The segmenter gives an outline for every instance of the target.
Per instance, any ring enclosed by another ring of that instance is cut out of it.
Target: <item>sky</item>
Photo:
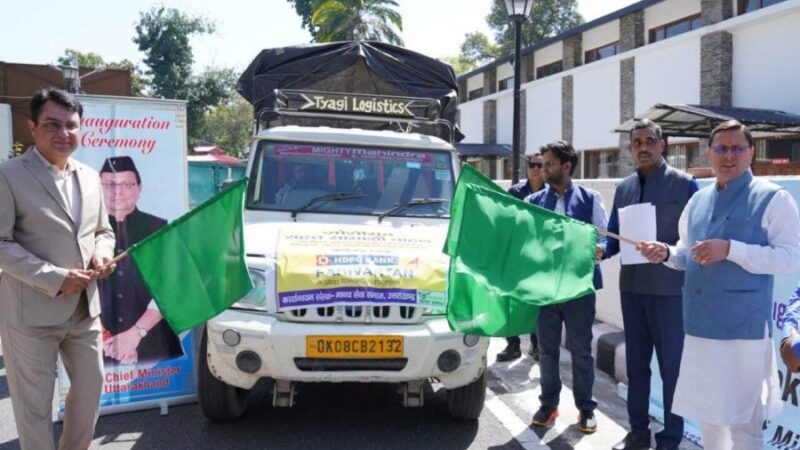
[[[134,0],[120,1],[98,0],[37,0],[32,2],[4,1],[3,12],[6,19],[0,29],[0,61],[15,63],[46,64],[55,63],[67,48],[98,53],[107,61],[130,60],[141,64],[142,56],[132,41],[139,12],[161,4],[179,9],[190,15],[202,16],[214,22],[217,30],[213,35],[198,36],[191,39],[195,62],[194,71],[201,71],[207,67],[233,67],[237,72],[244,69],[261,49],[285,46],[308,42],[310,38],[290,3],[285,0]],[[491,38],[493,34],[484,21],[490,10],[491,0],[397,0],[404,27],[401,34],[406,47],[433,57],[457,55],[465,33],[481,30]],[[635,2],[635,0],[578,0],[579,12],[589,21]]]

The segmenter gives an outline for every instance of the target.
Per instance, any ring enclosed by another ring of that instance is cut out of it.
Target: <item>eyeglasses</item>
[[[116,189],[128,190],[129,191],[133,189],[137,186],[137,182],[126,182],[116,183],[109,182],[105,183],[102,183],[103,188],[111,190]]]
[[[54,133],[59,132],[62,128],[71,133],[77,131],[79,128],[79,124],[75,122],[69,122],[62,124],[61,122],[48,120],[42,123],[42,128],[46,131],[50,133]]]
[[[543,166],[543,164],[539,162],[528,162],[528,168],[536,168],[541,169]]]
[[[717,145],[710,148],[718,155],[723,155],[730,151],[734,155],[738,156],[743,154],[750,148],[737,145],[731,146]]]
[[[638,147],[644,145],[651,145],[655,144],[658,140],[651,136],[644,139],[638,139],[638,138],[633,140],[632,143],[634,147]]]

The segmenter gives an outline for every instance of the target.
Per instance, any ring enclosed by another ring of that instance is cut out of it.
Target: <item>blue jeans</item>
[[[597,406],[597,402],[592,399],[592,392],[594,377],[594,359],[591,352],[592,326],[595,315],[595,294],[591,294],[562,304],[541,307],[538,320],[541,378],[541,391],[540,400],[541,406],[556,408],[559,403],[559,398],[562,385],[559,372],[559,362],[562,321],[566,329],[566,346],[572,355],[573,393],[576,407],[582,411],[593,411]]]
[[[684,337],[682,310],[682,298],[678,296],[663,296],[638,294],[621,292],[621,301],[626,347],[626,364],[629,381],[627,406],[631,431],[640,438],[649,440],[649,413],[651,378],[650,362],[655,348],[660,373],[663,383],[663,400],[665,416],[665,428],[655,435],[657,447],[677,448],[683,436],[683,418],[671,413],[672,404],[680,366]]]

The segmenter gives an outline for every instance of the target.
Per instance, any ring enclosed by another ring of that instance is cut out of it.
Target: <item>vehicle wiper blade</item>
[[[321,202],[338,201],[367,197],[369,193],[355,192],[338,192],[336,193],[326,194],[314,197],[310,199],[303,205],[291,211],[291,217],[296,218],[297,214],[308,209],[312,206]]]
[[[412,199],[406,202],[399,202],[389,209],[382,213],[378,217],[378,223],[381,223],[384,218],[412,206],[419,205],[432,204],[448,202],[450,199],[440,198],[415,198],[417,199]]]

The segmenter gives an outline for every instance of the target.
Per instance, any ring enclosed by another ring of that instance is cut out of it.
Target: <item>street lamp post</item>
[[[70,65],[63,65],[58,67],[62,72],[64,78],[67,82],[67,91],[74,94],[80,93],[80,85],[79,64],[77,55],[73,54]]]
[[[514,66],[514,81],[513,114],[512,149],[512,183],[515,184],[519,182],[520,156],[520,98],[521,76],[521,33],[522,23],[527,19],[530,14],[533,0],[505,0],[505,4],[509,18],[515,23],[515,43]]]

